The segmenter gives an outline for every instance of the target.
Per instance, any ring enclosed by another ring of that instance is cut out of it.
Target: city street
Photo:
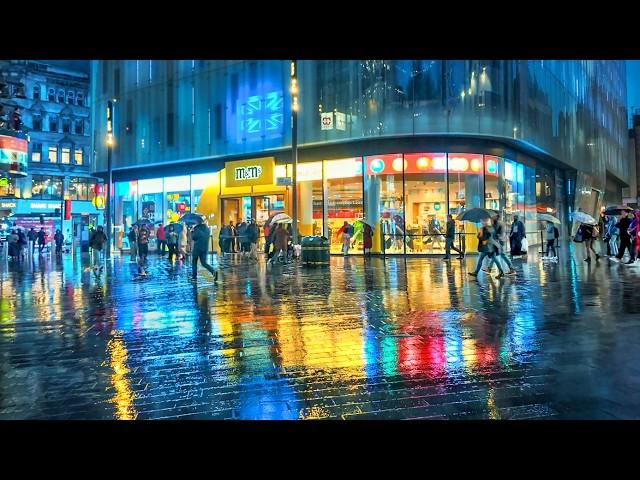
[[[20,266],[0,257],[0,419],[571,419],[634,419],[640,417],[640,302],[637,292],[640,269],[602,261],[585,264],[581,253],[569,258],[564,244],[559,263],[544,264],[534,256],[513,262],[518,275],[497,280],[481,272],[477,280],[468,275],[477,257],[444,262],[439,258],[332,257],[330,267],[305,268],[294,264],[267,269],[262,260],[257,264],[240,259],[224,263],[218,283],[202,268],[197,283],[190,281],[190,267],[171,268],[166,260],[151,254],[148,277],[138,277],[136,265],[116,254],[99,281],[88,268],[89,256],[66,255],[61,263],[46,255]]]

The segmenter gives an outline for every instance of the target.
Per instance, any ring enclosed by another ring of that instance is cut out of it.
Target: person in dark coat
[[[627,248],[629,252],[629,260],[625,263],[632,264],[635,260],[635,256],[634,249],[631,244],[631,236],[628,230],[631,224],[631,219],[628,211],[622,211],[620,219],[615,225],[619,230],[620,245],[618,253],[615,257],[618,261],[621,261]]]
[[[231,229],[229,225],[223,225],[220,231],[219,236],[219,243],[222,253],[230,253],[230,249],[232,237],[232,233]]]
[[[480,255],[474,272],[470,272],[468,273],[476,278],[481,268],[485,257],[489,257],[490,261],[487,268],[490,272],[494,263],[497,267],[500,273],[495,278],[501,278],[505,275],[500,262],[496,261],[499,246],[494,242],[495,230],[491,219],[489,219],[484,222],[483,226],[479,231],[477,236],[479,241],[478,246],[478,251]]]
[[[46,243],[46,233],[44,229],[45,228],[41,228],[39,232],[37,234],[37,240],[38,244],[39,254],[42,254],[42,252]]]
[[[24,256],[26,248],[27,250],[28,242],[27,237],[23,231],[19,228],[17,230],[17,234],[19,238],[18,244],[19,248],[19,254],[21,260]]]
[[[192,257],[192,277],[195,281],[197,278],[197,265],[199,260],[202,266],[206,268],[214,277],[214,281],[217,281],[218,277],[218,272],[207,262],[207,258],[210,235],[208,227],[204,224],[200,224],[194,227],[192,235],[193,244]]]
[[[104,266],[102,263],[102,253],[104,246],[107,241],[106,235],[102,226],[98,226],[96,230],[92,231],[89,241],[89,245],[92,250],[93,256],[93,267],[94,273],[102,272]]]
[[[600,255],[597,253],[593,247],[593,242],[595,238],[594,229],[594,225],[581,224],[579,228],[581,231],[587,257],[583,260],[588,263],[591,262],[591,252],[593,252],[596,257],[596,261],[600,259]]]
[[[514,214],[511,230],[510,236],[511,256],[516,255],[520,255],[527,252],[522,252],[522,240],[526,237],[525,228],[523,222],[519,220],[518,216]]]
[[[364,222],[363,229],[363,253],[366,254],[366,251],[369,250],[369,257],[371,254],[372,242],[373,232],[373,228],[368,224]]]
[[[64,242],[64,236],[59,228],[54,235],[54,239],[56,247],[55,251],[56,255],[60,255],[62,251],[62,247]]]
[[[20,249],[19,244],[19,238],[16,231],[12,230],[10,234],[7,238],[8,248],[8,255],[14,259],[19,256]]]
[[[27,238],[30,244],[31,250],[31,251],[32,256],[35,252],[36,242],[38,237],[37,233],[33,227],[32,226],[27,234]]]
[[[137,263],[137,247],[138,227],[137,225],[133,225],[130,230],[127,236],[129,242],[130,252],[130,263]]]
[[[464,253],[456,247],[454,246],[455,236],[455,221],[450,213],[447,217],[446,227],[445,250],[445,255],[443,260],[447,260],[450,259],[450,254],[451,250],[456,251],[459,255],[459,259],[464,259]]]
[[[178,235],[173,224],[171,224],[167,227],[166,234],[166,242],[168,249],[168,256],[170,263],[173,263],[173,259],[175,258],[177,253],[178,239]]]
[[[254,219],[252,219],[247,227],[247,240],[249,243],[249,255],[252,259],[257,260],[257,244],[259,236],[259,228]]]
[[[289,234],[287,230],[283,224],[277,224],[273,236],[273,240],[274,250],[273,255],[269,261],[272,265],[281,253],[285,256],[286,261],[286,253],[288,244]]]

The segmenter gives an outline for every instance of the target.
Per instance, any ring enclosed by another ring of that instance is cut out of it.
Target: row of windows
[[[84,119],[72,119],[69,117],[63,117],[61,123],[62,133],[73,133],[79,135],[84,135]],[[53,132],[59,132],[59,120],[57,115],[48,114],[48,131]],[[32,129],[38,131],[42,131],[43,122],[42,119],[42,115],[38,113],[33,113]],[[73,131],[72,128],[72,123],[73,125]]]
[[[62,200],[63,196],[63,177],[46,175],[32,175],[32,198],[46,200]],[[95,196],[95,187],[96,183],[95,179],[75,177],[70,178],[68,195],[71,200],[91,201]]]
[[[55,145],[49,145],[47,151],[47,162],[52,163],[71,164],[71,156],[73,153],[73,165],[84,165],[83,150],[80,148],[72,149],[71,145],[63,145],[59,146]],[[42,162],[43,152],[43,148],[41,143],[33,143],[32,145],[31,162]]]
[[[71,105],[85,106],[85,98],[83,92],[66,91],[62,89],[58,89],[56,94],[56,88],[48,88],[47,95],[47,100],[51,102],[64,103]],[[41,91],[40,86],[37,85],[33,87],[32,96],[34,100],[41,100]]]

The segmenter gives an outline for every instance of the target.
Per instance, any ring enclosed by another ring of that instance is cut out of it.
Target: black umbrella
[[[203,223],[204,223],[204,218],[200,215],[193,213],[185,213],[180,219],[180,220],[188,225],[197,225]]]
[[[496,211],[482,208],[472,208],[461,213],[457,218],[458,221],[468,221],[476,223],[486,219],[493,218],[491,217],[497,213]]]
[[[625,205],[619,205],[617,206],[612,206],[605,209],[604,214],[607,215],[619,215],[624,211],[632,212],[634,210],[630,207]]]
[[[148,227],[153,225],[153,223],[151,220],[144,218],[140,219],[138,219],[135,224],[139,226],[143,226],[143,225]]]

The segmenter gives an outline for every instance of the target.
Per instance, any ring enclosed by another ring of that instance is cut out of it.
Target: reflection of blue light
[[[385,166],[384,161],[381,159],[375,159],[371,162],[370,167],[371,171],[375,173],[379,173],[383,171]]]
[[[255,95],[249,96],[244,102],[238,99],[238,128],[241,133],[249,138],[258,138],[267,132],[281,133],[284,121],[284,105],[282,91],[273,91],[263,95]]]

